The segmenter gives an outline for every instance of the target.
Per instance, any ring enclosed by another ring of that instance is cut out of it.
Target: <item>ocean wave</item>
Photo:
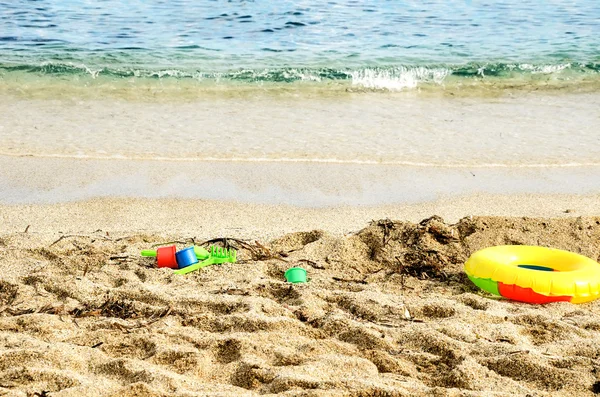
[[[516,79],[520,81],[535,80],[540,74],[549,79],[553,78],[576,82],[584,78],[600,78],[600,63],[593,62],[583,63],[578,62],[548,63],[471,63],[459,65],[400,65],[353,67],[287,68],[252,68],[224,71],[210,71],[198,69],[148,69],[124,66],[117,67],[101,66],[73,63],[44,62],[39,64],[0,64],[0,77],[5,79],[12,74],[34,75],[51,78],[56,77],[66,78],[70,77],[97,79],[186,80],[218,84],[224,84],[228,82],[253,84],[270,83],[339,83],[367,89],[397,91],[416,88],[420,86],[444,86],[450,77],[454,81],[469,80],[473,82],[502,79]]]
[[[411,67],[400,66],[402,67],[387,68],[365,69],[351,72],[352,82],[353,85],[371,89],[401,90],[405,89],[416,88],[419,84],[430,83],[440,85],[448,75],[452,74],[452,70],[445,68]]]

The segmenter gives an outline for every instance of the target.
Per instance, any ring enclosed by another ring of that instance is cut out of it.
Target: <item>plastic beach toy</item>
[[[235,263],[237,260],[237,251],[233,249],[227,249],[211,246],[210,254],[208,258],[201,262],[191,265],[192,266],[183,267],[178,270],[174,271],[174,273],[179,274],[186,274],[214,264],[219,264],[227,262],[231,263]]]
[[[467,275],[474,284],[485,291],[517,301],[539,304],[560,301],[565,301],[573,303],[582,303],[591,301],[600,297],[600,264],[587,257],[567,251],[535,246],[499,246],[483,249],[472,254],[465,264],[464,268]]]
[[[199,260],[203,260],[208,258],[210,255],[209,251],[206,249],[202,247],[196,246],[194,246],[194,252],[196,256]]]
[[[181,269],[190,266],[199,262],[196,256],[194,251],[194,247],[188,247],[181,250],[176,253],[176,258],[179,269]]]
[[[205,248],[197,246],[194,246],[194,253],[195,253],[198,260],[202,260],[207,259],[210,255],[210,253]],[[142,250],[141,253],[142,256],[151,257],[156,257],[157,255],[157,250]]]
[[[162,269],[163,267],[177,269],[178,267],[176,256],[176,245],[171,245],[173,246],[160,247],[156,250],[145,250],[141,251],[141,256],[153,257],[157,257],[157,266]]]
[[[284,275],[287,281],[291,283],[305,283],[307,280],[307,273],[305,269],[300,267],[292,267],[286,271]]]

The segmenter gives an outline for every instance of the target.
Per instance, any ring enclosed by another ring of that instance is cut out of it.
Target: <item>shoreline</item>
[[[252,98],[256,96],[279,97],[293,97],[297,96],[341,98],[356,95],[375,93],[381,95],[409,96],[414,94],[432,98],[439,97],[451,98],[455,96],[485,98],[536,93],[556,94],[595,93],[600,87],[600,77],[597,62],[572,62],[562,63],[497,63],[479,62],[443,65],[437,64],[338,66],[305,66],[281,68],[270,68],[265,65],[249,69],[213,71],[201,71],[194,68],[181,70],[169,68],[162,69],[128,68],[111,69],[100,65],[89,67],[83,63],[14,65],[0,64],[4,79],[0,87],[0,93],[21,98],[36,99],[86,99],[101,98],[117,100],[147,101],[168,100],[177,102],[205,98]]]

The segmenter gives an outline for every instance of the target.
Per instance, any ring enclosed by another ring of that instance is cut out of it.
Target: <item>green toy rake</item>
[[[173,271],[177,274],[186,274],[203,268],[214,264],[231,263],[235,263],[237,260],[237,251],[233,249],[228,249],[212,246],[211,245],[210,250],[209,257],[201,262]]]

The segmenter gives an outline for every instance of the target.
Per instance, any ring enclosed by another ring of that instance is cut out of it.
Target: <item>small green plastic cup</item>
[[[291,283],[306,283],[307,281],[307,273],[305,269],[300,267],[294,267],[287,270],[284,275],[287,281]]]

